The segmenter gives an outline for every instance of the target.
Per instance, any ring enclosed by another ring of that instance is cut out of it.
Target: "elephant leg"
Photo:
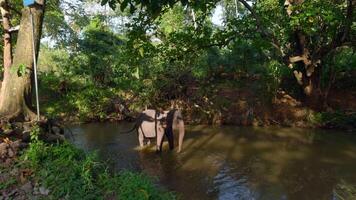
[[[156,146],[157,144],[156,148],[156,152],[157,151],[161,152],[162,150],[163,138],[164,134],[164,130],[160,128],[157,132],[157,137]]]
[[[139,129],[138,132],[138,138],[141,149],[142,148],[144,147],[144,135],[141,129]]]
[[[173,130],[172,128],[168,128],[166,129],[165,130],[165,136],[167,137],[169,145],[170,150],[173,150],[174,148],[174,139]]]

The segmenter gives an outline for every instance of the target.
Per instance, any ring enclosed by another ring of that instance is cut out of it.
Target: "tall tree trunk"
[[[303,73],[303,84],[302,86],[304,91],[305,97],[305,103],[312,108],[319,110],[323,109],[324,104],[323,103],[323,96],[321,88],[320,81],[321,65],[317,66],[311,66],[314,68],[314,72],[308,75],[308,73]]]
[[[307,47],[307,40],[305,34],[298,30],[295,30],[295,41],[294,54],[299,56],[291,57],[290,61],[297,63],[299,72],[299,78],[298,83],[302,86],[305,96],[305,103],[314,108],[318,108],[319,103],[321,95],[320,84],[320,76],[321,66],[313,61],[311,57],[310,53]]]
[[[10,72],[5,74],[0,93],[0,118],[12,119],[33,120],[36,116],[32,111],[32,94],[33,66],[32,33],[31,14],[33,14],[34,30],[34,35],[36,56],[38,55],[43,21],[45,0],[37,0],[38,4],[30,8],[24,8],[22,11],[22,15],[15,53],[13,59]],[[26,67],[26,73],[18,74],[18,69],[22,66]]]
[[[10,9],[7,0],[1,0],[0,3],[0,8],[2,17],[4,34],[3,39],[4,37],[3,52],[3,59],[4,73],[9,73],[9,70],[12,63],[12,54],[11,35],[10,30],[11,26],[10,19]]]
[[[322,99],[322,94],[320,82],[320,76],[322,68],[320,61],[316,62],[310,59],[309,54],[307,49],[302,49],[300,54],[298,53],[300,49],[296,47],[295,49],[296,51],[295,53],[301,55],[299,56],[290,57],[290,63],[296,63],[296,68],[295,66],[294,74],[297,80],[298,84],[302,87],[304,94],[304,102],[311,107],[318,109],[320,109],[321,104],[320,102]]]
[[[304,98],[305,103],[314,108],[320,109],[322,104],[320,103],[321,97],[320,80],[321,66],[320,59],[311,58],[311,53],[307,47],[308,41],[306,35],[298,29],[294,31],[294,36],[291,42],[293,44],[294,48],[293,56],[289,56],[289,63],[296,63],[297,66],[294,72],[296,79],[303,89],[305,97]],[[302,4],[305,0],[286,0],[284,4],[285,5],[287,14],[291,17],[293,13],[292,6]]]

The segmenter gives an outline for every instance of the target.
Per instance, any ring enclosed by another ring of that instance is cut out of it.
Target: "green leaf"
[[[121,3],[120,8],[120,10],[123,12],[126,8],[129,2],[126,0],[125,0]]]
[[[114,11],[116,8],[116,2],[112,1],[111,2],[110,0],[109,5]]]
[[[108,3],[109,0],[102,0],[101,3],[102,7],[103,6]]]
[[[23,76],[28,72],[27,68],[25,64],[20,64],[19,66],[15,67],[15,66],[10,68],[10,73],[13,74],[18,73],[16,74],[20,77]]]
[[[135,78],[140,79],[139,73],[139,69],[137,66],[136,71],[133,75]]]
[[[130,3],[130,14],[133,14],[134,13],[136,8],[135,7],[134,5]]]
[[[144,48],[142,47],[139,48],[139,52],[142,58],[143,56],[144,58]]]
[[[18,68],[18,72],[19,76],[22,76],[26,74],[27,70],[27,68],[25,64],[20,64]]]

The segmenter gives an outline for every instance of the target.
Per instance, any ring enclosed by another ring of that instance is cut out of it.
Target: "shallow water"
[[[356,137],[346,133],[331,131],[312,130],[289,128],[246,128],[230,126],[221,127],[203,126],[188,126],[182,153],[169,152],[167,145],[161,154],[156,154],[153,147],[142,151],[137,150],[138,142],[136,134],[119,134],[118,132],[129,129],[132,124],[98,123],[71,126],[74,137],[74,144],[87,151],[97,150],[101,158],[109,160],[113,170],[128,169],[144,172],[149,175],[158,177],[160,185],[181,195],[181,199],[228,199],[250,199],[273,200],[282,199],[309,200],[351,199],[356,198],[354,191],[348,191],[350,187],[356,187]]]

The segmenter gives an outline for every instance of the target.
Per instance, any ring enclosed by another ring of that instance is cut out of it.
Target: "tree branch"
[[[268,30],[264,27],[260,18],[251,6],[244,0],[237,0],[244,5],[246,9],[250,12],[255,19],[257,24],[257,29],[262,35],[263,36],[271,40],[270,41],[270,42],[274,48],[275,47],[282,55],[283,56],[285,56],[285,54],[283,51],[281,46],[279,42],[273,34],[267,31]]]
[[[347,0],[348,6],[347,6],[345,19],[343,27],[339,33],[337,34],[336,35],[330,43],[320,48],[317,53],[320,57],[323,57],[327,55],[335,49],[343,45],[348,42],[351,29],[353,14],[354,5],[353,0]]]
[[[353,2],[356,2],[352,0],[348,0],[348,5],[346,15],[346,20],[345,27],[343,31],[343,36],[341,38],[341,42],[345,42],[347,39],[350,33],[352,23],[353,11],[354,7]]]

